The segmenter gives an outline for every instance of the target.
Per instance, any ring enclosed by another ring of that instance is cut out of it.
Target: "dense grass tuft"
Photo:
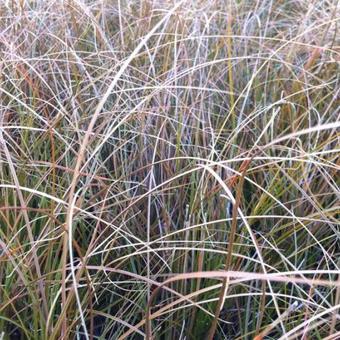
[[[178,1],[162,0],[34,0],[0,1],[0,104],[0,339],[210,339],[336,339],[340,337],[339,118],[339,33],[340,4],[338,0],[227,0]]]

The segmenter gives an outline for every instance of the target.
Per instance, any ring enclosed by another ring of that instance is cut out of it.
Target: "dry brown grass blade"
[[[243,193],[243,188],[245,175],[249,166],[251,162],[251,159],[245,161],[241,164],[240,169],[241,176],[240,176],[238,184],[235,189],[236,193],[235,203],[233,204],[232,213],[232,219],[230,232],[228,242],[227,254],[225,262],[225,271],[229,271],[231,267],[232,258],[234,242],[235,237],[237,230],[237,220],[238,210],[240,206],[241,201],[241,197]],[[223,281],[218,300],[218,302],[215,308],[215,316],[213,320],[207,335],[207,340],[212,340],[215,334],[218,320],[221,310],[223,306],[225,296],[228,291],[228,287],[229,283],[228,278]],[[229,182],[231,189],[235,186],[236,180],[234,176]]]

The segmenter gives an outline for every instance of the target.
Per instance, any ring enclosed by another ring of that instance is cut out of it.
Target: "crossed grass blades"
[[[266,339],[335,339],[340,337],[339,206],[339,2],[335,0],[188,1],[66,0],[1,0],[0,5],[0,193],[0,339]]]

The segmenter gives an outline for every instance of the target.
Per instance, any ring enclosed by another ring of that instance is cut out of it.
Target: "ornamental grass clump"
[[[340,337],[339,121],[339,5],[337,0],[190,1],[70,0],[3,0],[0,6],[0,339],[272,339],[336,339]]]

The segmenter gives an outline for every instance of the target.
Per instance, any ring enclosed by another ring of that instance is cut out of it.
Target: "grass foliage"
[[[248,339],[336,339],[340,337],[339,118],[339,33],[340,3],[336,0],[152,0],[1,0],[0,9],[0,339]]]

